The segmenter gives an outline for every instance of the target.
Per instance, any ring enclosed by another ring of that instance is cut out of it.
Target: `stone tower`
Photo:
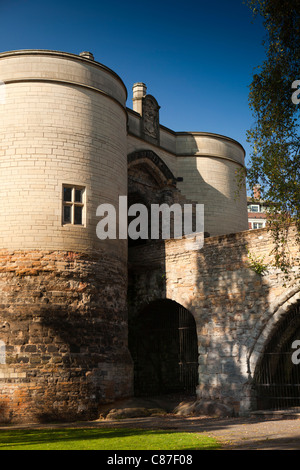
[[[1,359],[0,369],[1,421],[13,422],[29,420],[96,418],[98,404],[132,394],[132,363],[127,347],[126,285],[127,281],[127,240],[99,240],[96,235],[96,210],[98,205],[107,202],[117,207],[119,196],[127,193],[126,89],[122,81],[113,71],[93,60],[93,55],[85,52],[78,56],[62,52],[33,50],[4,53],[0,54],[1,79],[5,84],[5,99],[0,106],[1,165],[0,248],[0,283],[1,299],[0,322]]]

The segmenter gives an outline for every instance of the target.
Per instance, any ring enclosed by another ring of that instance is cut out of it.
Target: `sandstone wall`
[[[298,247],[295,242],[295,233],[291,231],[289,246],[291,260],[295,259],[295,267],[290,279],[286,280],[284,274],[271,266],[273,242],[270,233],[265,229],[205,239],[203,250],[192,251],[188,240],[171,240],[156,246],[136,247],[130,251],[131,269],[130,273],[131,297],[130,315],[135,315],[148,303],[155,300],[167,298],[175,301],[182,305],[193,314],[197,325],[199,359],[199,384],[197,388],[197,398],[219,400],[234,406],[237,413],[245,413],[255,407],[255,392],[252,387],[255,369],[264,347],[277,324],[300,297],[299,281],[294,276],[300,271],[297,265]],[[263,276],[257,274],[250,266],[249,252],[268,266],[268,272]]]
[[[112,71],[94,61],[70,54],[41,51],[22,51],[0,54],[0,75],[5,84],[6,94],[5,103],[0,106],[0,136],[1,142],[0,157],[0,194],[2,202],[0,210],[1,231],[0,236],[0,247],[11,249],[64,249],[80,251],[98,250],[116,252],[126,257],[126,242],[116,243],[104,240],[100,246],[96,234],[96,210],[99,204],[108,202],[117,207],[119,194],[124,195],[127,191],[126,124],[126,90],[122,82]],[[62,224],[62,184],[76,185],[85,188],[85,219],[83,225]]]
[[[160,143],[156,145],[141,138],[141,116],[128,110],[129,122],[129,131],[127,148],[128,154],[134,151],[150,149],[154,152],[163,160],[173,173],[175,177],[184,179],[177,183],[177,187],[187,199],[191,200],[204,205],[205,231],[214,236],[238,232],[248,229],[248,221],[246,191],[245,187],[238,189],[238,176],[244,165],[245,152],[239,143],[227,137],[208,133],[194,132],[174,132],[160,125]]]
[[[0,340],[6,351],[0,362],[0,421],[12,422],[87,418],[96,417],[99,403],[113,400],[118,397],[131,395],[131,361],[127,348],[127,312],[126,299],[127,277],[127,240],[98,240],[96,233],[98,204],[109,203],[117,207],[119,196],[127,193],[126,117],[126,88],[115,73],[95,61],[70,54],[48,51],[21,51],[0,54],[0,75],[5,84],[6,94],[4,103],[0,105],[0,193],[2,202],[0,210],[0,264],[1,319]],[[62,216],[63,200],[63,185],[84,188],[82,224],[65,223]]]
[[[40,422],[51,420],[93,419],[98,417],[99,404],[109,402],[121,397],[132,395],[132,366],[127,347],[127,318],[126,297],[119,294],[126,291],[127,280],[124,276],[124,266],[109,259],[68,252],[15,251],[11,252],[0,250],[0,282],[1,300],[0,323],[0,339],[5,345],[6,352],[5,363],[0,364],[0,422]]]

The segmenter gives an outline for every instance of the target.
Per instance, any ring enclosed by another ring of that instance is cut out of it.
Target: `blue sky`
[[[251,127],[253,120],[248,104],[249,85],[255,68],[265,59],[262,43],[265,33],[260,20],[253,21],[252,13],[242,0],[186,1],[153,0],[149,1],[113,0],[103,1],[53,0],[49,3],[38,0],[0,0],[0,50],[37,49],[59,50],[77,54],[85,50],[92,51],[96,60],[113,69],[123,79],[128,91],[128,107],[132,107],[132,83],[143,81],[147,86],[148,93],[154,95],[160,105],[160,120],[162,124],[176,131],[200,131],[218,133],[238,140],[249,154],[250,149],[246,141],[246,131]]]

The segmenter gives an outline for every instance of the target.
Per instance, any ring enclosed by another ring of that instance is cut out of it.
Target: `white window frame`
[[[264,228],[264,223],[262,222],[253,222],[252,226],[253,224],[253,229],[257,229]],[[261,227],[254,227],[254,225],[261,225]]]
[[[261,212],[260,211],[260,206],[257,204],[251,204],[250,207],[250,212],[257,213]],[[257,210],[253,210],[253,208],[257,208]]]
[[[67,226],[73,225],[81,227],[86,225],[86,190],[85,186],[68,184],[63,184],[62,187],[62,225]],[[80,224],[75,223],[75,207],[82,207],[82,223]],[[71,221],[69,222],[65,221],[64,216],[64,207],[69,206],[71,209]],[[64,188],[68,188],[71,189],[71,201],[64,201]],[[82,198],[81,202],[75,202],[75,193],[76,189],[82,191]]]

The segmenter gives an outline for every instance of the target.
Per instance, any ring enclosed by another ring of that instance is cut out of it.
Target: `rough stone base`
[[[0,370],[0,422],[10,423],[23,422],[68,421],[98,418],[99,404],[111,402],[119,398],[133,395],[133,365],[127,346],[126,269],[120,260],[106,257],[92,257],[78,253],[33,251],[35,252],[0,252],[0,341],[5,350],[1,357]]]
[[[222,417],[231,417],[235,416],[235,413],[233,407],[220,403],[216,401],[207,401],[201,400],[203,401],[188,402],[184,402],[180,403],[176,409],[174,410],[175,414],[182,416],[199,416]]]

